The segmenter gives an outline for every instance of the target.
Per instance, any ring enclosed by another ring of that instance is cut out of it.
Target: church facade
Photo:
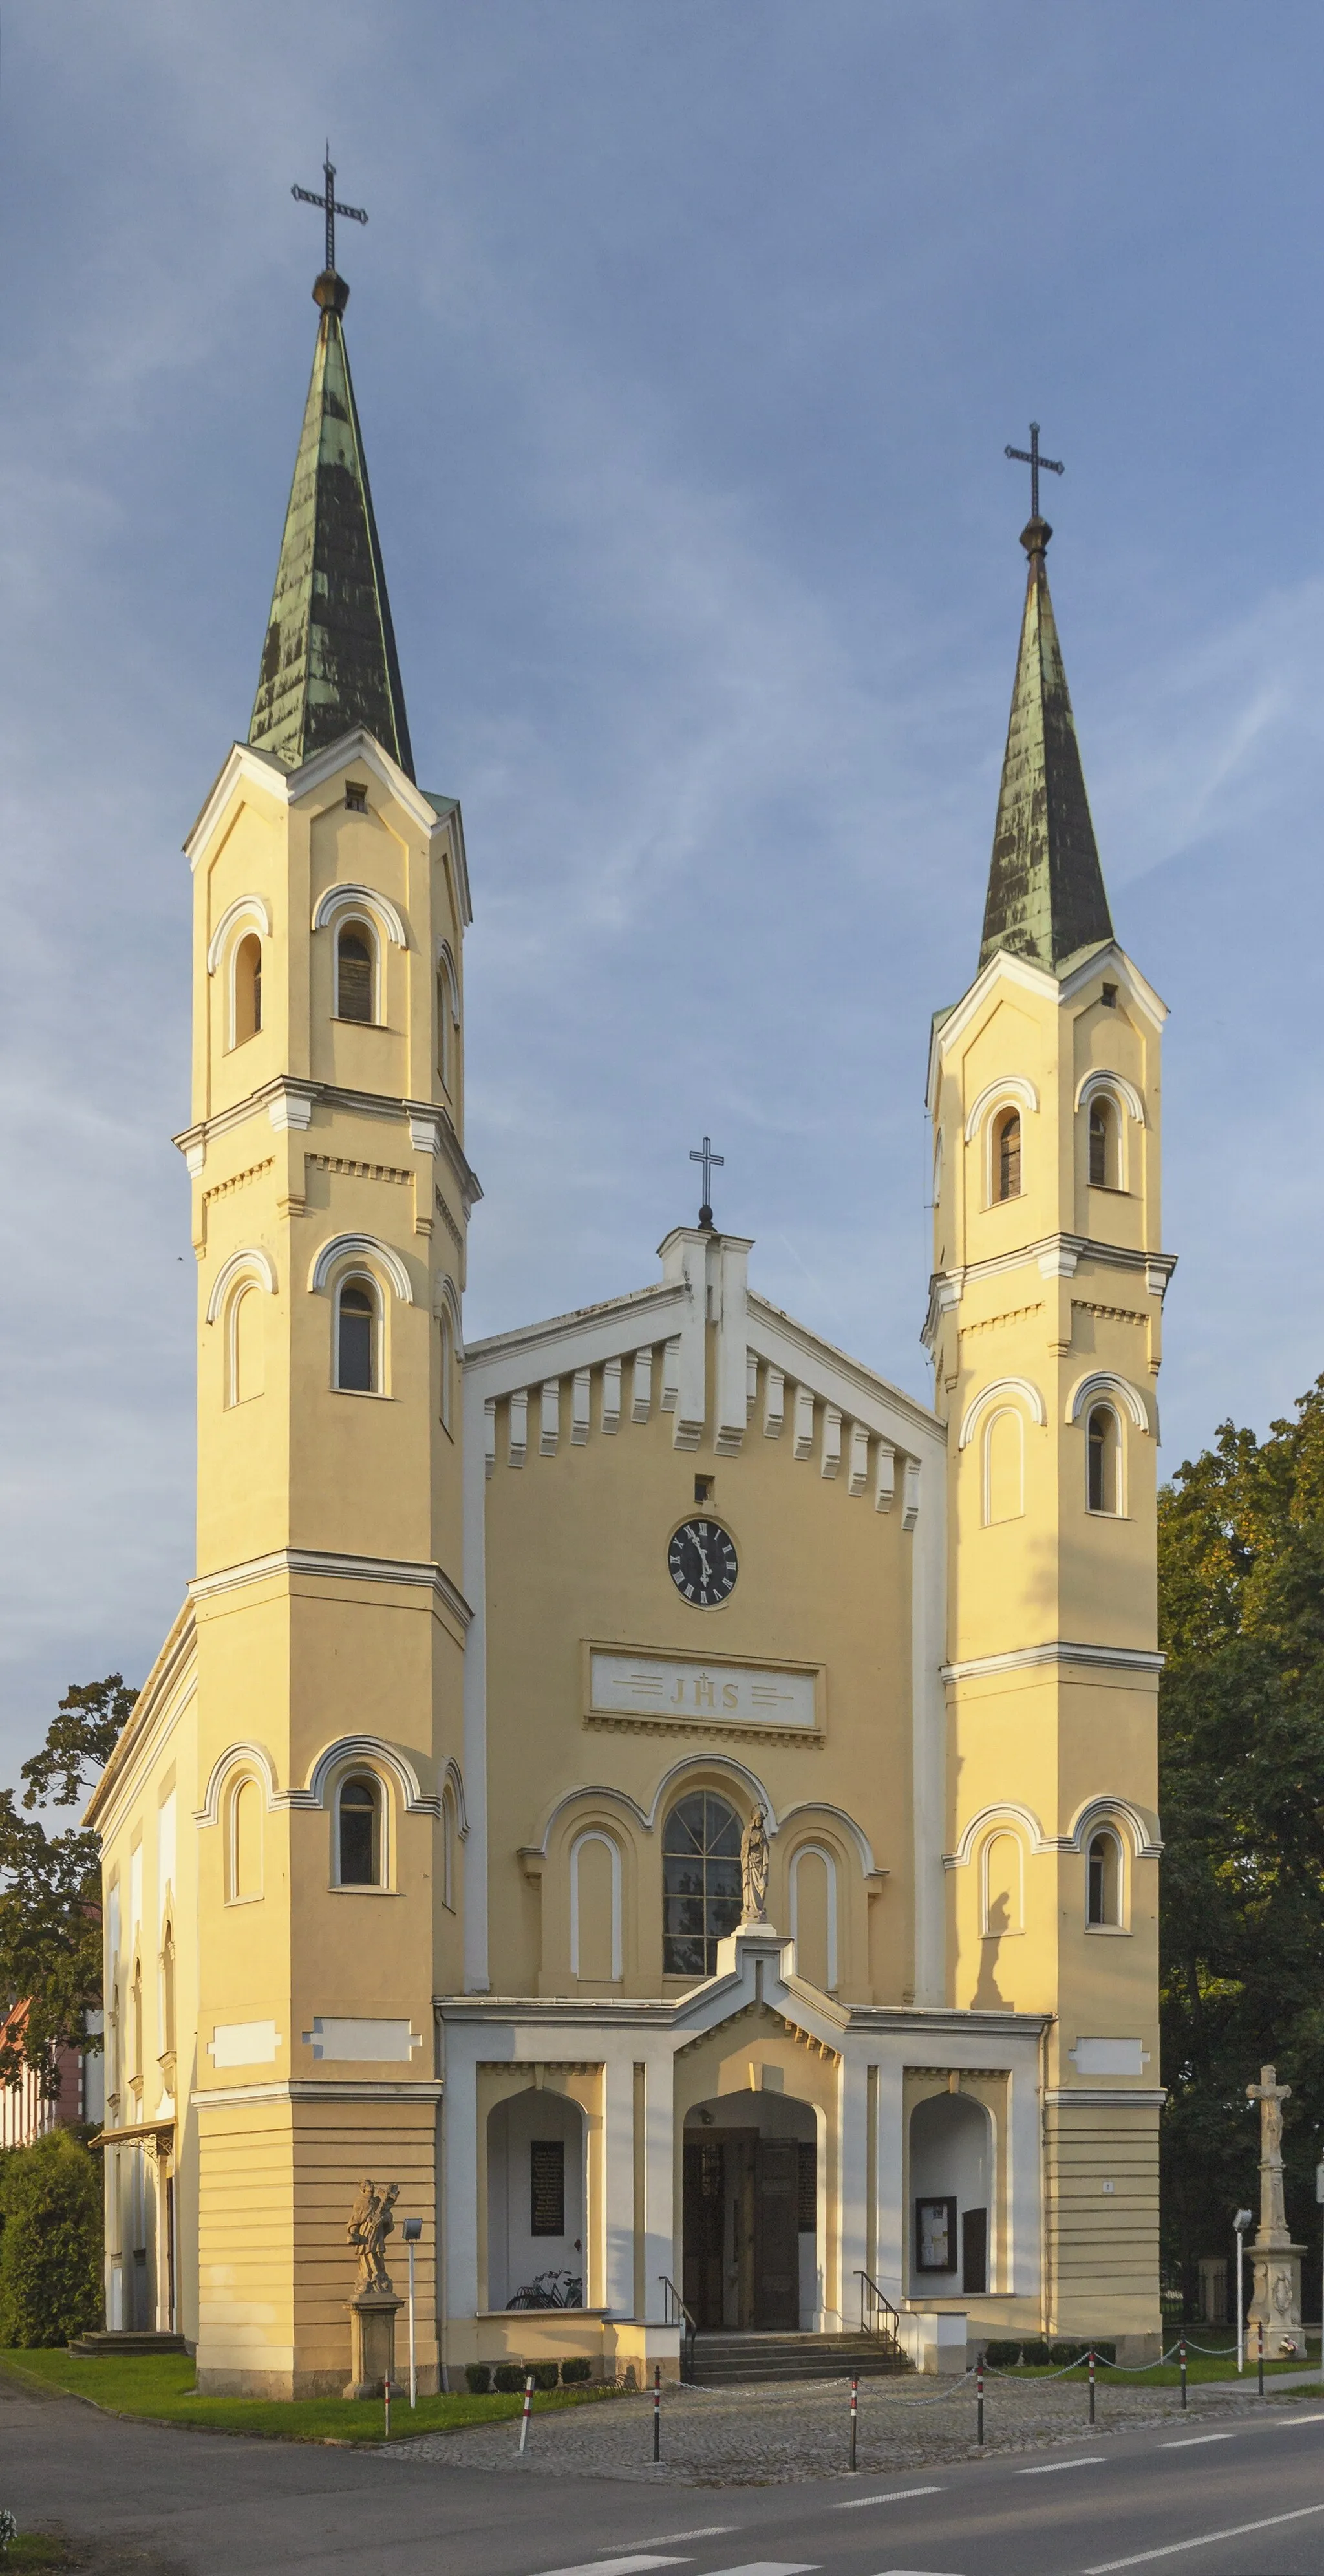
[[[330,267],[317,281],[318,339],[253,717],[194,825],[194,1103],[183,1134],[199,1280],[197,1573],[89,1808],[105,1857],[107,2324],[183,2333],[209,2392],[328,2394],[350,2380],[351,2211],[365,2175],[398,2185],[395,2220],[418,2219],[418,2360],[424,2389],[480,2360],[586,2355],[594,2372],[678,2368],[683,2333],[887,2331],[932,2367],[986,2334],[1108,2335],[1139,2359],[1159,2332],[1155,1390],[1166,1279],[1158,1204],[1162,1003],[1113,937],[1046,578],[1047,524],[1031,516],[1024,612],[978,971],[961,1001],[934,1019],[928,1073],[933,1139],[932,1409],[837,1350],[758,1293],[756,1246],[701,1217],[666,1233],[652,1281],[598,1305],[465,1344],[466,1234],[480,1191],[464,1148],[465,837],[456,800],[418,787],[344,337],[345,284]]]

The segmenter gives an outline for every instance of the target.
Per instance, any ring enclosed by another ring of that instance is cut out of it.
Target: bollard
[[[851,2473],[855,2473],[857,2469],[858,2378],[852,2376],[850,2384],[851,2391],[850,2408],[850,2454],[849,2465]]]
[[[653,2409],[653,2458],[655,2463],[660,2462],[661,2454],[661,2366],[655,2363]]]
[[[383,2387],[384,2393],[384,2434],[386,2441],[390,2440],[390,2417],[391,2383],[389,2376],[384,2379]]]
[[[1088,2360],[1089,2392],[1089,2422],[1092,2427],[1095,2423],[1096,2417],[1095,2376],[1095,2361],[1094,2346],[1090,2344]]]
[[[1179,2342],[1180,2365],[1181,2403],[1182,2411],[1188,2410],[1187,2382],[1187,2348],[1183,2331]]]
[[[1257,2324],[1257,2372],[1258,2394],[1260,2399],[1264,2399],[1264,2332],[1263,2319],[1258,2319]]]
[[[530,2371],[526,2377],[519,2447],[519,2456],[525,2455],[534,2386],[534,2376]]]
[[[982,2353],[976,2367],[977,2419],[977,2442],[981,2448],[984,2443],[984,2386]]]

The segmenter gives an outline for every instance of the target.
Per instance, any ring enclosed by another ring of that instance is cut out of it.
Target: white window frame
[[[385,1026],[381,938],[377,926],[365,908],[362,912],[348,910],[335,920],[333,935],[333,966],[332,1017],[340,1026]],[[371,967],[371,983],[370,987],[371,1017],[366,1023],[342,1017],[339,1008],[340,944],[346,932],[361,932],[369,944]]]
[[[1129,1932],[1129,1883],[1127,1869],[1127,1839],[1117,1824],[1107,1817],[1092,1821],[1083,1844],[1085,1863],[1084,1907],[1084,1928],[1088,1934],[1116,1935]],[[1090,1920],[1089,1887],[1092,1846],[1095,1841],[1105,1837],[1112,1842],[1115,1858],[1116,1882],[1116,1908],[1114,1919],[1097,1922]]]
[[[1129,1519],[1127,1479],[1128,1462],[1126,1438],[1121,1409],[1109,1395],[1101,1392],[1093,1397],[1083,1409],[1085,1506],[1087,1516],[1093,1519],[1124,1520]],[[1114,1508],[1094,1505],[1090,1499],[1090,1426],[1095,1415],[1102,1411],[1111,1417],[1115,1434],[1116,1500]]]
[[[352,1895],[370,1895],[392,1892],[393,1842],[390,1830],[390,1813],[387,1783],[382,1773],[371,1763],[360,1758],[346,1764],[336,1779],[331,1802],[332,1830],[332,1889]],[[371,1783],[376,1798],[377,1874],[370,1882],[345,1882],[341,1876],[341,1801],[345,1787],[359,1780]]]
[[[386,1299],[382,1284],[365,1264],[351,1260],[336,1277],[331,1300],[332,1318],[331,1390],[341,1395],[378,1400],[387,1395],[387,1341],[385,1325]],[[342,1387],[339,1380],[341,1308],[343,1290],[350,1284],[366,1286],[371,1292],[375,1307],[373,1338],[375,1384],[369,1389]]]

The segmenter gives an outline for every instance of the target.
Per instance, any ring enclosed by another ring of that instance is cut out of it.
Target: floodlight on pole
[[[416,2408],[417,2399],[415,2272],[415,2248],[422,2236],[422,2220],[416,2217],[404,2219],[402,2233],[408,2252],[408,2330],[410,2407]]]
[[[1251,2225],[1253,2214],[1250,2209],[1239,2209],[1233,2218],[1236,2237],[1237,2365],[1238,2374],[1244,2370],[1244,2314],[1243,2259],[1245,2231]]]

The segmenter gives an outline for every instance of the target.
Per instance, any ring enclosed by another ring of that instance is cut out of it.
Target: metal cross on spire
[[[323,167],[325,184],[324,194],[311,192],[296,184],[292,188],[292,196],[297,200],[324,209],[326,224],[326,270],[335,273],[335,219],[337,215],[366,225],[368,218],[366,211],[337,201],[334,194],[335,166],[330,163],[328,139]]]
[[[710,1138],[705,1134],[702,1149],[690,1149],[689,1160],[703,1165],[703,1201],[699,1214],[699,1226],[712,1227],[714,1222],[711,1204],[711,1169],[724,1167],[724,1157],[712,1150]]]
[[[1039,451],[1039,424],[1033,421],[1030,425],[1030,449],[1023,451],[1007,445],[1004,452],[1008,459],[1028,463],[1031,469],[1031,519],[1039,519],[1039,474],[1042,469],[1060,475],[1066,470],[1063,463],[1042,457]]]

